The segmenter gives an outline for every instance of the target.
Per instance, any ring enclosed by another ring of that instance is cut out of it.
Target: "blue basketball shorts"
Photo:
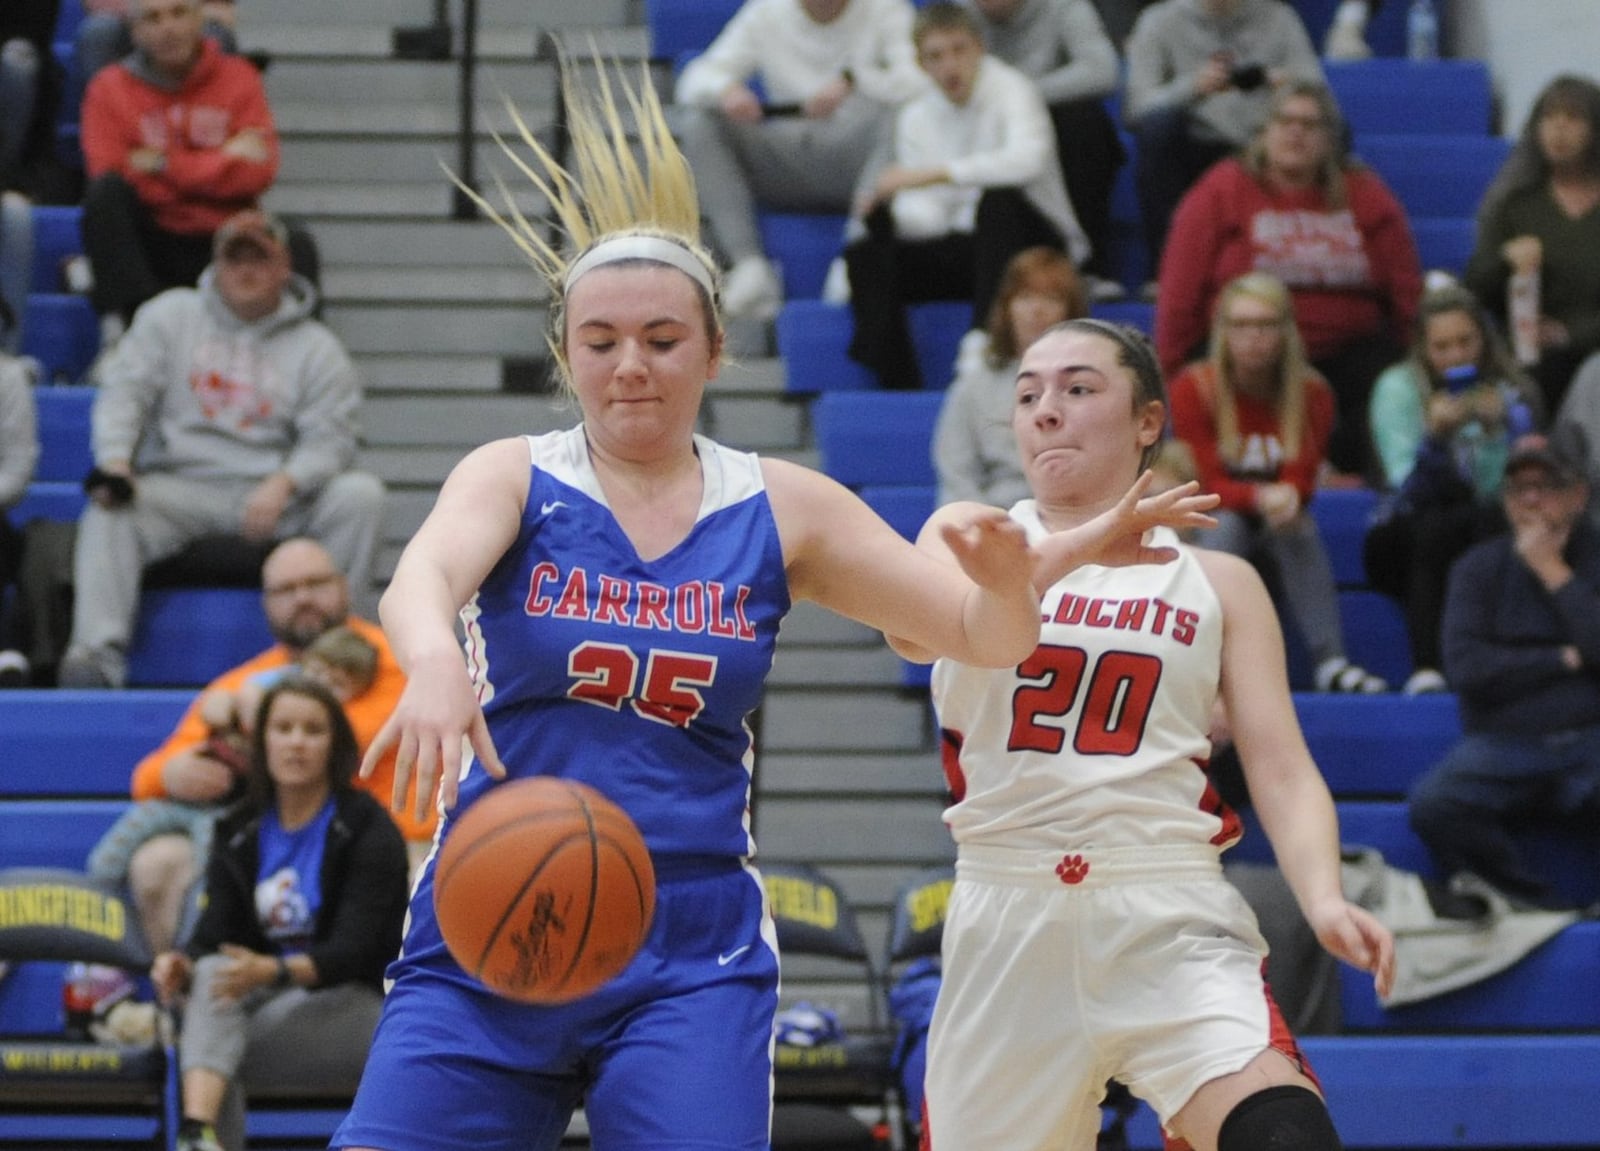
[[[583,1106],[595,1151],[767,1151],[771,1121],[772,1023],[777,1003],[778,957],[758,874],[730,860],[658,862],[656,910],[648,940],[626,970],[592,995],[561,1006],[528,1006],[497,996],[463,972],[440,943],[432,911],[431,860],[413,899],[405,953],[390,969],[391,984],[354,1106],[330,1143],[333,1148],[373,1148],[381,1151],[541,1151],[557,1147],[576,1107]]]

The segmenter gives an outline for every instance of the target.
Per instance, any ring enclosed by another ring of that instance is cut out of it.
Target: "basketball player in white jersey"
[[[992,671],[941,658],[932,683],[955,801],[944,816],[958,844],[957,876],[944,933],[944,980],[929,1036],[925,1141],[932,1151],[1087,1151],[1094,1148],[1104,1084],[1116,1078],[1152,1105],[1169,1133],[1201,1151],[1334,1151],[1340,1144],[1317,1087],[1263,984],[1264,942],[1245,900],[1222,878],[1220,856],[1240,829],[1207,782],[1208,732],[1219,696],[1231,719],[1253,801],[1295,898],[1325,948],[1390,984],[1394,943],[1384,927],[1342,895],[1337,825],[1331,797],[1303,741],[1289,694],[1281,634],[1264,586],[1246,561],[1181,545],[1172,564],[1079,568],[1043,591],[1041,645],[1017,667]],[[1033,497],[1010,510],[1036,547],[1115,505],[1148,462],[1162,435],[1166,411],[1162,378],[1146,339],[1132,328],[1074,319],[1052,329],[1023,354],[1012,422]],[[938,524],[970,510],[953,504],[932,518],[918,545],[939,556]],[[1157,528],[1149,542],[1177,546],[1171,532]],[[913,644],[895,642],[902,655],[927,657]]]

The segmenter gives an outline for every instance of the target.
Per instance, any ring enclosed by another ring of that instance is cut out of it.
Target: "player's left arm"
[[[1301,909],[1323,946],[1338,958],[1375,974],[1380,994],[1386,994],[1394,977],[1393,937],[1371,914],[1347,901],[1342,892],[1339,833],[1333,799],[1305,743],[1290,695],[1282,636],[1271,600],[1258,575],[1245,560],[1226,554],[1197,550],[1200,562],[1219,597],[1224,615],[1221,692],[1254,808],[1273,847],[1278,864]]]

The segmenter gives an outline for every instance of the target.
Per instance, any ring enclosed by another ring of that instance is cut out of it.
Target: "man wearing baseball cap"
[[[228,534],[259,545],[303,534],[324,545],[359,597],[368,590],[385,491],[378,478],[353,469],[361,383],[339,339],[313,317],[316,289],[291,270],[285,225],[271,215],[253,207],[229,216],[214,233],[213,259],[195,288],[170,288],[140,307],[126,335],[104,361],[92,414],[94,469],[85,482],[91,500],[79,522],[74,560],[75,604],[72,634],[57,677],[64,687],[122,686],[144,566],[177,553],[201,536]]]
[[[1573,906],[1576,893],[1529,865],[1510,829],[1566,827],[1600,845],[1600,536],[1583,516],[1588,499],[1587,448],[1579,428],[1562,424],[1551,435],[1529,434],[1512,444],[1501,495],[1511,530],[1466,552],[1452,570],[1443,619],[1443,661],[1447,680],[1459,698],[1464,737],[1412,790],[1410,820],[1444,875],[1472,872],[1521,903],[1543,907]]]

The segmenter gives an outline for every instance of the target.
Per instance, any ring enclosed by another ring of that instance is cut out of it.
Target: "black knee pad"
[[[1222,1123],[1218,1136],[1218,1151],[1342,1151],[1342,1144],[1324,1102],[1311,1090],[1295,1085],[1281,1085],[1264,1089],[1247,1097],[1234,1107]]]

